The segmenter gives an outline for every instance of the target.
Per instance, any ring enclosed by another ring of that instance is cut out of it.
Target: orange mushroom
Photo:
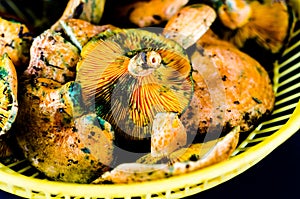
[[[83,86],[83,95],[87,104],[91,107],[95,106],[97,114],[112,124],[116,132],[116,141],[120,146],[124,140],[140,140],[149,139],[151,135],[152,122],[157,112],[173,112],[181,114],[188,105],[192,95],[193,87],[190,77],[191,73],[191,67],[190,62],[183,48],[174,41],[163,37],[145,30],[129,29],[108,31],[95,37],[88,43],[84,46],[81,54],[82,58],[77,67],[77,76],[76,80]]]

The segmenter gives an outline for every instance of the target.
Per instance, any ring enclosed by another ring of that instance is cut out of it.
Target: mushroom
[[[119,165],[117,167],[110,171],[105,172],[101,177],[97,179],[92,182],[94,184],[100,184],[104,182],[118,183],[123,184],[130,183],[134,183],[148,181],[162,179],[168,177],[180,175],[206,167],[228,159],[236,147],[238,142],[239,134],[239,127],[236,127],[224,137],[216,142],[214,141],[201,144],[194,145],[187,149],[183,149],[179,151],[174,152],[175,157],[179,158],[183,157],[182,162],[178,161],[174,162],[171,166],[163,163],[159,163],[151,164],[145,162],[143,163],[136,162],[132,163],[127,163]],[[204,151],[207,151],[206,147],[208,147],[210,152],[205,154],[204,156],[201,156]],[[189,157],[186,159],[184,158]]]
[[[31,58],[28,66],[21,76],[20,79],[28,79],[37,77],[41,77],[51,79],[61,83],[65,83],[75,79],[76,63],[80,60],[79,51],[74,45],[63,38],[61,33],[58,33],[48,29],[35,38],[30,49],[30,54]]]
[[[203,4],[194,4],[183,7],[172,17],[170,19],[165,26],[163,30],[163,35],[167,38],[175,40],[179,43],[186,49],[195,44],[210,27],[216,18],[216,13],[213,8],[207,5]]]
[[[118,28],[114,26],[109,24],[105,25],[94,25],[87,21],[81,19],[77,19],[71,18],[72,19],[68,19],[60,21],[59,21],[62,28],[65,33],[76,46],[81,50],[84,45],[94,36],[104,31],[109,30],[117,29]]]
[[[10,132],[14,122],[18,113],[18,76],[17,72],[24,70],[24,66],[29,63],[29,49],[33,38],[26,25],[20,22],[15,19],[14,20],[0,17],[0,32],[1,36],[0,43],[0,90],[1,95],[0,100],[0,158],[4,158],[12,156],[12,149],[16,146],[12,146],[9,144],[12,136]]]
[[[156,114],[162,112],[174,112],[181,115],[189,103],[192,94],[193,88],[192,82],[190,78],[191,72],[191,67],[190,62],[184,50],[179,44],[174,41],[145,30],[131,29],[121,29],[123,30],[107,31],[95,37],[83,47],[81,54],[82,58],[77,67],[77,72],[76,81],[82,85],[85,102],[91,108],[95,107],[96,114],[111,123],[115,130],[117,145],[133,150],[134,144],[128,144],[128,141],[133,142],[151,138],[151,131],[153,120]],[[139,149],[137,150],[143,150],[142,145]],[[149,143],[147,148],[150,148]]]
[[[212,44],[206,46],[193,54],[191,58],[194,70],[193,77],[195,84],[194,94],[189,107],[185,113],[180,117],[185,127],[194,128],[194,120],[198,121],[198,133],[206,133],[209,128],[221,129],[224,133],[236,126],[240,126],[241,132],[249,131],[254,128],[259,120],[272,112],[275,100],[275,95],[272,86],[271,80],[267,72],[261,64],[251,57],[232,46],[228,45],[216,45]],[[208,74],[212,74],[208,69],[202,66],[208,65],[206,60],[208,56],[211,66],[218,75],[217,82],[221,83],[222,87],[214,82],[208,82],[209,78]],[[211,99],[214,97],[223,97],[216,102]],[[220,91],[216,93],[213,91]]]
[[[193,5],[179,11],[160,34],[138,29],[120,29],[108,30],[94,36],[89,40],[90,35],[81,39],[79,31],[74,35],[82,49],[79,60],[77,48],[61,38],[60,34],[47,31],[52,37],[46,36],[40,45],[49,44],[49,48],[41,48],[34,46],[32,52],[37,53],[24,75],[26,80],[22,91],[22,104],[32,104],[22,108],[18,117],[19,130],[17,139],[26,156],[33,165],[55,180],[85,183],[101,183],[109,181],[116,183],[125,183],[159,179],[193,171],[228,159],[237,145],[239,132],[253,126],[253,120],[260,118],[261,114],[251,114],[256,112],[267,113],[272,107],[274,98],[268,75],[255,61],[243,54],[231,45],[206,44],[206,46],[196,46],[197,50],[190,48],[208,30],[216,15],[210,7],[202,5]],[[222,139],[216,139],[209,143],[199,144],[189,143],[189,135],[195,136],[190,132],[198,134],[211,126],[222,128],[224,111],[231,112],[228,106],[222,108],[224,100],[237,109],[233,114],[239,117],[226,128],[227,135]],[[118,148],[140,153],[151,150],[149,154],[132,163],[123,163],[114,168],[116,154],[114,150]],[[257,92],[259,86],[253,86],[254,82],[252,77],[255,77],[267,92],[261,94]],[[242,105],[249,103],[250,113],[243,112]],[[231,66],[230,58],[234,58],[238,63],[237,69]],[[207,105],[202,121],[199,107]],[[236,79],[240,83],[238,88],[231,89],[232,84]],[[225,91],[221,89],[228,89],[229,99],[222,98]],[[211,122],[211,110],[218,119]],[[50,155],[61,149],[63,154],[55,154],[54,158]],[[252,93],[251,98],[243,98],[247,92]],[[249,78],[244,77],[242,72],[244,68]],[[191,17],[196,28],[190,27]],[[77,64],[75,80],[74,62]],[[51,70],[51,75],[47,76],[46,70]],[[61,25],[68,28],[64,20]],[[34,63],[42,64],[38,69]],[[67,53],[58,54],[60,49]],[[186,52],[193,52],[190,58]],[[203,120],[208,125],[202,126]],[[166,158],[169,163],[162,162]],[[49,49],[53,53],[46,53]],[[212,147],[212,151],[205,148]],[[187,38],[182,39],[181,34]],[[60,59],[55,59],[60,54]],[[70,56],[74,59],[66,59]],[[101,177],[93,181],[97,176]],[[69,74],[67,79],[65,74]]]
[[[11,128],[16,118],[18,112],[18,108],[17,89],[18,88],[17,75],[15,67],[12,61],[7,53],[4,53],[0,58],[0,91],[1,95],[0,100],[0,136],[6,134]]]
[[[241,131],[248,131],[254,127],[258,120],[272,111],[274,105],[275,97],[270,78],[265,68],[257,61],[237,48],[231,43],[218,37],[212,30],[210,25],[214,22],[216,15],[210,6],[199,4],[187,6],[183,8],[169,20],[164,29],[163,34],[167,37],[175,40],[187,48],[196,42],[196,50],[190,53],[193,71],[192,75],[194,82],[194,91],[193,96],[188,108],[180,117],[189,134],[196,136],[200,132],[204,133],[216,131],[216,129],[226,132],[236,126],[240,126]],[[246,2],[237,0],[236,4],[230,4],[231,1],[226,1],[231,8],[226,12],[233,12],[233,16],[237,16],[237,11],[245,18],[235,18],[234,24],[239,24],[238,27],[244,27],[249,18],[251,11],[245,6],[249,6]],[[243,7],[250,12],[247,13],[238,7]],[[188,25],[191,23],[195,24],[192,26]],[[264,92],[260,92],[263,88]],[[220,136],[217,133],[216,137]]]
[[[87,1],[83,0],[69,0],[65,9],[61,17],[51,26],[51,30],[59,31],[61,29],[61,25],[60,22],[63,21],[74,18],[84,20],[93,24],[98,24],[101,20],[105,5],[105,0],[91,0]]]
[[[218,17],[218,21],[221,23],[216,23],[215,27],[213,27],[214,31],[223,39],[231,42],[240,49],[256,59],[265,67],[272,69],[267,63],[273,63],[285,45],[287,39],[296,22],[296,18],[292,10],[285,1],[270,1],[262,3],[259,1],[231,0],[223,1],[219,0],[215,3],[221,6],[216,6]]]
[[[44,78],[38,78],[34,79],[27,79],[22,90],[23,97],[19,100],[21,105],[16,122],[16,139],[23,152],[24,156],[29,160],[32,165],[48,177],[54,180],[61,181],[81,183],[89,183],[95,179],[104,172],[110,170],[113,159],[113,144],[114,134],[110,124],[97,116],[95,113],[89,113],[82,104],[81,97],[81,89],[80,85],[72,81],[62,85],[52,80]]]
[[[279,2],[275,2],[272,4],[262,4],[257,1],[250,2],[250,7],[252,11],[252,14],[248,24],[247,22],[244,26],[240,28],[234,36],[230,33],[224,37],[228,40],[231,41],[239,47],[243,46],[247,40],[252,38],[256,40],[258,44],[269,50],[273,53],[277,53],[283,47],[285,39],[287,38],[290,26],[289,23],[289,19],[290,17],[287,5],[281,1]],[[263,16],[264,20],[261,20]]]
[[[148,1],[138,1],[128,4],[120,6],[117,6],[118,9],[114,12],[119,14],[118,18],[123,18],[128,16],[130,22],[138,26],[139,27],[145,27],[153,25],[157,25],[167,21],[174,15],[184,6],[188,3],[188,0],[152,0]]]
[[[7,53],[17,70],[23,71],[26,66],[28,63],[30,58],[29,53],[30,46],[33,40],[33,37],[28,28],[26,25],[20,22],[13,20],[11,20],[0,17],[0,32],[1,36],[0,43],[1,48],[0,49],[0,55]]]
[[[22,80],[19,92],[19,111],[16,120],[16,130],[14,135],[21,150],[26,159],[36,168],[48,177],[55,180],[82,183],[89,183],[105,171],[109,170],[113,161],[113,147],[114,133],[110,124],[87,109],[82,102],[81,90],[81,86],[75,82],[70,80],[74,79],[76,63],[79,59],[79,53],[77,48],[69,42],[68,42],[58,33],[51,30],[46,30],[34,40],[30,50],[31,54],[30,64],[22,75]]]
[[[187,136],[186,129],[183,125],[178,116],[176,113],[168,112],[166,113],[160,113],[156,114],[153,122],[151,140],[151,156],[156,157],[166,157],[170,154],[177,149],[186,145],[187,143]]]
[[[250,21],[252,13],[252,9],[248,3],[244,0],[225,0],[223,4],[222,2],[220,6],[218,9],[218,15],[223,24],[227,27],[233,30],[239,28],[243,27],[245,25]]]
[[[172,118],[170,113],[157,114],[158,120],[154,120],[153,125],[153,129],[158,131],[152,134],[153,138],[152,144],[156,147],[148,154],[140,158],[134,163],[127,163],[121,164],[112,170],[105,173],[93,183],[102,183],[109,180],[113,183],[126,183],[146,181],[164,178],[185,173],[211,165],[228,159],[237,145],[240,130],[241,131],[247,131],[253,128],[256,122],[266,114],[270,113],[274,105],[274,94],[269,76],[265,69],[254,59],[239,50],[234,46],[228,42],[219,40],[210,29],[197,43],[196,50],[192,52],[191,56],[192,68],[192,75],[194,83],[194,90],[191,101],[186,111],[181,114],[179,118],[183,125],[179,127],[181,134],[176,138],[176,130],[170,124],[178,122],[177,118]],[[173,20],[169,20],[179,24],[174,34],[174,39],[178,38],[182,30],[190,30],[183,24],[187,24],[184,15],[174,15],[179,21]],[[194,138],[193,142],[200,142],[197,138],[202,133],[207,133],[203,143],[185,143],[187,136]],[[172,146],[177,143],[187,146],[182,148]],[[174,135],[173,139],[162,138],[171,134]],[[190,32],[191,38],[196,35],[195,30]],[[226,133],[225,137],[218,139],[221,135],[222,131]],[[169,121],[168,125],[161,125],[164,120]],[[182,40],[178,39],[178,43],[189,43]],[[156,144],[159,143],[158,138],[162,140],[161,144]],[[172,24],[167,25],[166,27],[172,27]],[[208,142],[207,139],[213,139]]]

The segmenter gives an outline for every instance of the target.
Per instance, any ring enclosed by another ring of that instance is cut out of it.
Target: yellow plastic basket
[[[276,93],[276,99],[275,108],[271,116],[248,135],[239,145],[229,160],[211,166],[200,170],[182,175],[160,180],[135,184],[113,185],[109,184],[105,185],[79,184],[58,182],[47,180],[38,172],[25,160],[23,160],[7,165],[0,163],[0,189],[13,194],[27,198],[94,198],[123,198],[127,199],[132,198],[180,198],[195,194],[225,182],[243,172],[261,160],[300,129],[300,124],[300,28],[291,35],[290,43],[279,60],[274,64],[274,89]]]

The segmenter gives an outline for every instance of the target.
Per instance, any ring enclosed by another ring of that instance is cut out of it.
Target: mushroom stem
[[[178,114],[173,112],[167,112],[165,113],[157,113],[154,119],[153,124],[151,139],[151,155],[154,157],[158,157],[167,156],[174,151],[183,146],[186,145],[187,141],[187,135],[185,127],[183,125],[178,117]]]
[[[252,10],[249,4],[244,0],[226,0],[224,4],[218,9],[218,14],[223,24],[229,28],[233,30],[241,27],[248,23],[252,14]]]
[[[128,71],[134,76],[146,76],[150,74],[156,69],[160,66],[161,62],[161,58],[160,54],[154,51],[151,51],[147,52],[140,52],[130,59],[128,66]]]
[[[172,39],[179,43],[182,47],[186,49],[193,45],[209,28],[216,18],[216,13],[213,8],[207,5],[203,4],[194,4],[185,7],[178,11],[178,13],[171,18],[167,23],[163,31],[163,35],[167,38]]]

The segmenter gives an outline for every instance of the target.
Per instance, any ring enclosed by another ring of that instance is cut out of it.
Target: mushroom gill
[[[177,43],[164,37],[146,30],[134,29],[120,29],[122,30],[107,31],[96,36],[84,46],[81,54],[82,60],[78,63],[76,80],[82,85],[84,100],[90,109],[95,108],[97,115],[110,122],[115,130],[117,144],[122,145],[129,145],[123,141],[130,140],[150,140],[153,119],[158,112],[174,112],[178,114],[183,113],[190,101],[193,90],[193,84],[191,78],[191,67],[190,62],[183,48]]]

